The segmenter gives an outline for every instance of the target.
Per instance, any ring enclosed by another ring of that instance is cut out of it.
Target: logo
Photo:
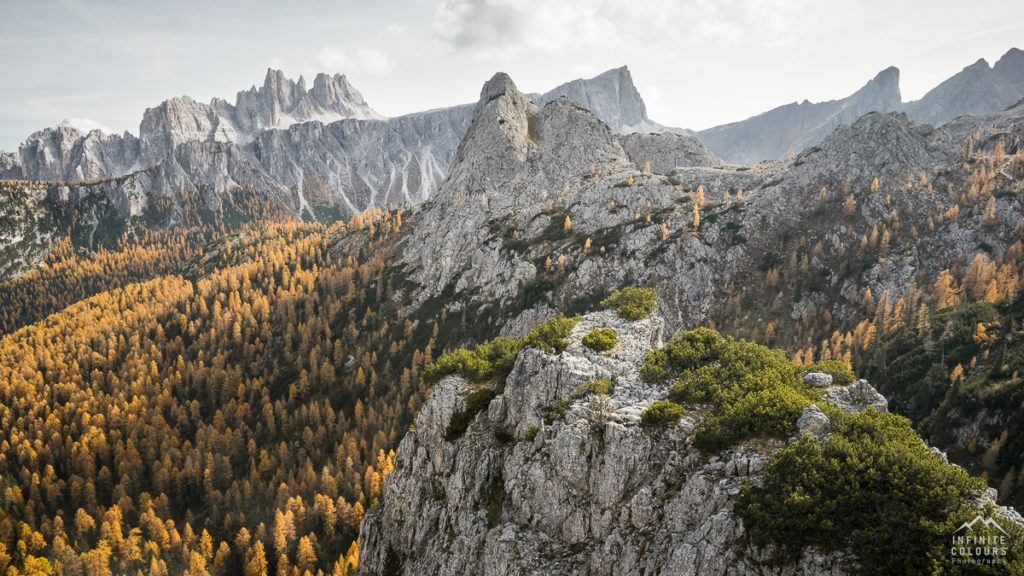
[[[953,533],[950,552],[954,564],[975,565],[1006,565],[1006,558],[1010,544],[1010,537],[1008,533],[996,520],[989,518],[983,518],[980,514],[971,520],[960,525]]]

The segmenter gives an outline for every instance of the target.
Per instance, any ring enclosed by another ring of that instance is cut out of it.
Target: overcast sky
[[[993,64],[1010,46],[1024,47],[1024,2],[1013,0],[967,2],[963,0],[879,0],[834,2],[821,0],[577,0],[538,1],[508,0],[245,1],[0,0],[0,149],[13,150],[32,132],[70,118],[74,124],[137,133],[143,111],[169,97],[185,94],[204,102],[217,95],[233,102],[236,91],[262,84],[268,66],[311,80],[317,71],[345,73],[375,110],[389,116],[475,101],[483,83],[498,70],[509,73],[522,91],[540,92],[577,77],[587,77],[627,64],[655,122],[696,130],[743,118],[797,100],[818,101],[845,97],[890,64],[900,68],[903,100],[911,100],[981,57]]]

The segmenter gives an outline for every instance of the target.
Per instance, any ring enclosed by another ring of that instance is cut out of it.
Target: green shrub
[[[959,524],[981,512],[963,503],[985,488],[984,482],[945,462],[924,444],[905,418],[871,409],[859,414],[846,414],[831,405],[822,405],[833,424],[833,433],[823,442],[807,436],[775,453],[765,468],[763,488],[745,482],[734,506],[757,545],[776,544],[789,559],[797,558],[804,546],[813,545],[827,551],[849,548],[858,556],[863,574],[958,573],[946,546]],[[1006,567],[996,567],[1011,573],[1024,567],[1020,547],[1009,547]],[[1004,527],[1017,532],[1013,541],[1020,541],[1020,529],[1005,521]]]
[[[653,402],[641,415],[641,425],[646,428],[651,429],[662,429],[670,427],[677,423],[681,417],[686,413],[683,407],[671,401],[665,400]]]
[[[563,419],[571,404],[568,400],[560,400],[552,405],[546,407],[543,411],[543,419],[546,425],[550,425],[554,423],[554,421]]]
[[[531,426],[524,431],[517,434],[516,439],[517,442],[528,441],[533,441],[539,431],[539,426]]]
[[[449,441],[453,441],[459,438],[463,435],[474,418],[482,411],[487,408],[491,400],[497,395],[495,391],[488,388],[481,388],[468,394],[465,400],[465,409],[454,413],[451,417],[445,432],[445,439]]]
[[[609,297],[601,302],[601,306],[605,308],[614,308],[620,318],[635,321],[647,318],[657,307],[657,293],[649,288],[643,288],[625,287],[612,293]]]
[[[583,398],[590,394],[605,395],[611,395],[614,388],[614,383],[606,379],[597,379],[599,380],[590,381],[580,385],[573,396],[574,399]]]
[[[641,371],[641,377],[648,382],[676,379],[668,395],[673,402],[710,405],[711,411],[695,432],[694,443],[701,449],[711,452],[718,451],[745,439],[759,437],[787,437],[792,433],[803,409],[819,397],[819,393],[803,382],[798,375],[799,371],[782,352],[740,340],[724,339],[716,332],[707,328],[698,328],[679,335],[662,348],[648,353]]]
[[[657,382],[669,379],[672,375],[669,370],[669,361],[667,351],[663,348],[652,350],[646,354],[644,363],[640,369],[640,373],[641,379],[647,382]]]
[[[771,437],[784,438],[790,435],[803,411],[811,402],[808,397],[794,389],[786,386],[776,386],[769,388],[755,391],[744,396],[734,403],[723,407],[718,415],[706,418],[696,430],[694,436],[694,445],[700,449],[710,453],[719,451],[747,438],[758,437]]]
[[[662,348],[648,352],[640,372],[643,379],[649,382],[661,381],[677,376],[683,371],[692,369],[703,363],[714,361],[719,346],[723,341],[722,337],[716,332],[707,328],[700,327],[681,334]]]
[[[600,328],[590,331],[582,340],[582,344],[597,352],[602,352],[610,350],[616,346],[617,342],[617,334],[613,329],[607,328]]]
[[[836,360],[829,360],[797,367],[800,372],[819,372],[831,375],[833,378],[833,384],[839,386],[846,386],[855,382],[855,376],[853,372],[844,362]]]
[[[445,376],[453,374],[459,374],[471,382],[484,383],[505,375],[510,371],[516,355],[523,348],[523,342],[515,338],[499,338],[492,341],[477,345],[473,350],[459,349],[444,355],[425,367],[422,373],[423,380],[428,383],[435,383]]]
[[[560,314],[559,316],[549,319],[532,330],[526,337],[524,341],[526,346],[539,349],[551,353],[561,353],[568,345],[567,337],[579,321],[579,315],[568,318]]]

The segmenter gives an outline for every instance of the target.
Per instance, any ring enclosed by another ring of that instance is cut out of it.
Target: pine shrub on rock
[[[606,328],[598,328],[587,334],[582,340],[583,345],[597,352],[604,352],[610,350],[616,346],[617,342],[617,334],[614,329]]]
[[[685,412],[682,406],[671,401],[665,400],[653,402],[641,415],[641,422],[642,426],[648,429],[665,429],[674,425],[681,419]]]
[[[653,289],[645,288],[625,287],[612,293],[609,297],[601,302],[601,306],[605,308],[614,308],[619,317],[631,321],[637,321],[647,318],[658,307],[657,294]]]

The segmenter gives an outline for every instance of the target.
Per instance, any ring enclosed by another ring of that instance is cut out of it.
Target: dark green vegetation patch
[[[650,429],[662,429],[670,427],[676,424],[682,417],[685,413],[684,408],[677,403],[667,400],[653,402],[641,415],[641,423],[643,427]]]
[[[668,420],[676,410],[671,402],[709,409],[704,420],[694,433],[694,445],[713,454],[745,440],[773,437],[785,439],[796,433],[796,423],[805,408],[813,402],[831,419],[831,434],[823,441],[808,435],[776,452],[766,466],[763,486],[745,483],[735,507],[756,546],[773,546],[780,562],[794,562],[805,546],[815,546],[827,552],[850,550],[860,559],[860,571],[866,574],[960,573],[949,552],[950,537],[957,528],[980,512],[965,503],[980,496],[986,482],[948,464],[925,444],[904,417],[871,409],[851,415],[823,400],[799,376],[806,371],[821,371],[831,374],[837,384],[850,384],[856,377],[845,365],[833,361],[803,366],[790,362],[782,353],[745,341],[722,337],[712,330],[700,328],[680,334],[663,348],[649,352],[641,373],[647,381],[671,382],[670,401],[653,405],[642,416],[645,426]],[[1022,549],[1010,546],[1006,566],[971,566],[972,570],[996,569],[993,573],[1024,573]],[[1010,542],[1021,542],[1024,535],[1016,526]]]
[[[497,395],[495,391],[488,388],[481,388],[468,394],[465,400],[465,409],[454,413],[451,418],[445,432],[445,439],[449,441],[453,441],[461,437],[465,432],[470,424],[477,415],[488,407],[491,400]]]
[[[607,328],[600,328],[592,331],[585,336],[582,340],[583,345],[597,352],[603,352],[613,349],[617,343],[617,334],[613,329]]]
[[[624,319],[634,321],[645,319],[657,308],[657,293],[649,288],[643,288],[625,287],[612,293],[609,297],[601,302],[601,306],[615,309],[618,316]]]
[[[863,574],[1020,574],[1024,569],[1020,544],[1024,532],[1007,521],[1001,525],[1011,532],[1005,558],[1007,566],[955,566],[950,551],[951,538],[959,526],[980,514],[991,518],[992,511],[980,511],[962,503],[985,488],[983,480],[969,476],[962,468],[949,465],[922,442],[906,418],[872,409],[851,416],[832,406],[822,405],[832,422],[833,434],[822,442],[807,435],[774,454],[766,468],[763,488],[745,482],[735,507],[757,545],[773,544],[780,547],[782,559],[794,560],[803,546],[816,546],[827,551],[852,549],[858,557]],[[1002,536],[993,529],[979,526],[973,529],[972,536]]]

